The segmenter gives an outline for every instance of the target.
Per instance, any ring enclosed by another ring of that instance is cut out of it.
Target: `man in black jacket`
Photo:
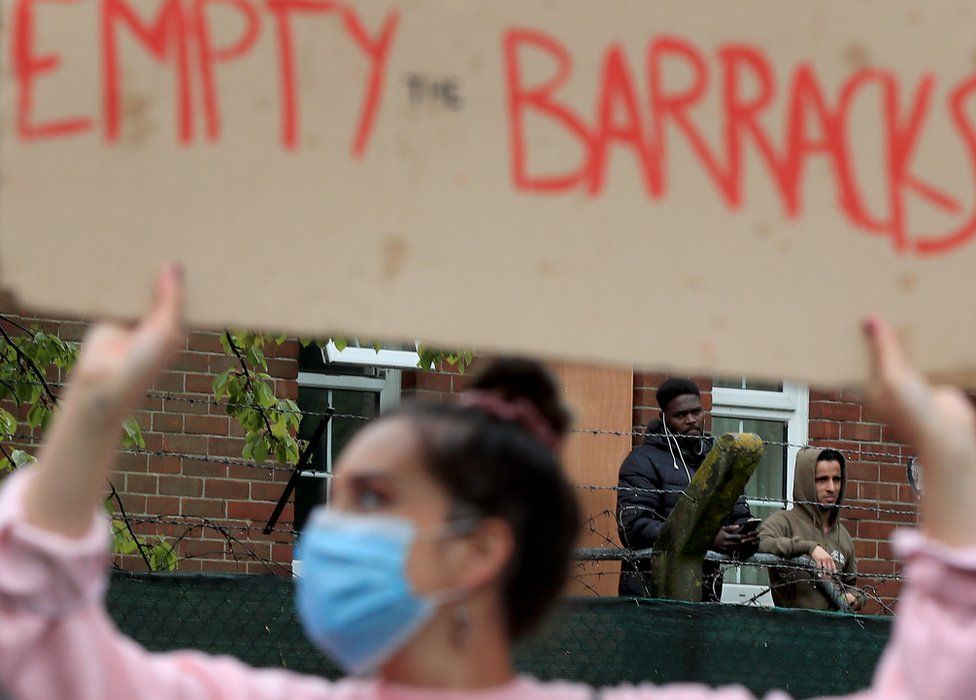
[[[672,378],[662,384],[655,395],[663,417],[649,422],[644,443],[631,451],[620,467],[617,500],[617,517],[620,540],[624,547],[635,550],[653,548],[660,529],[710,450],[714,441],[704,430],[704,413],[698,388],[691,380]],[[756,532],[741,536],[736,533],[740,525],[752,516],[744,496],[740,496],[712,545],[712,549],[720,553],[735,554],[743,558],[753,555],[758,547],[758,536]],[[623,562],[618,594],[628,596],[648,596],[650,560],[646,559],[637,562]],[[719,566],[706,562],[703,571],[702,601],[715,602],[720,601],[722,581]]]

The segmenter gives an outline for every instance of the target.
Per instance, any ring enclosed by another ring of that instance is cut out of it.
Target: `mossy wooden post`
[[[762,440],[755,434],[726,434],[719,438],[665,522],[656,540],[655,549],[662,551],[652,568],[656,597],[700,602],[703,558],[746,484],[760,462],[764,450]]]

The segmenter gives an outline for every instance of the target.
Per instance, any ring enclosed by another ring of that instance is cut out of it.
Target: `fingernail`
[[[170,265],[170,271],[173,276],[178,280],[182,280],[184,276],[184,269],[182,264],[178,262],[172,262]]]
[[[874,317],[867,317],[863,322],[862,327],[865,334],[872,337],[876,334],[877,330],[877,319]]]

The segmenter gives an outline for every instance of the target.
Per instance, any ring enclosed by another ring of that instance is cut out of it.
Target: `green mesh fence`
[[[890,631],[891,618],[731,606],[610,598],[577,598],[564,601],[537,636],[516,649],[516,663],[520,671],[545,679],[569,679],[600,686],[644,682],[700,682],[712,685],[742,684],[758,695],[779,687],[800,698],[853,692],[867,686]],[[134,575],[114,574],[107,598],[108,609],[121,630],[152,650],[191,648],[233,655],[255,666],[275,666],[337,678],[339,670],[305,641],[293,609],[291,581],[270,576]]]

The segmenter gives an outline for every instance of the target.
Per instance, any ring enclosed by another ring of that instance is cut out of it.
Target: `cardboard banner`
[[[132,314],[144,307],[152,272],[163,260],[178,259],[187,264],[192,322],[374,338],[417,338],[435,344],[829,383],[857,380],[866,366],[858,322],[868,311],[882,311],[902,327],[914,358],[930,372],[966,377],[976,366],[976,52],[972,39],[976,5],[958,0],[923,7],[903,0],[785,3],[769,0],[562,0],[558,3],[487,0],[3,0],[2,132],[0,136],[0,283],[30,307],[81,315]]]

